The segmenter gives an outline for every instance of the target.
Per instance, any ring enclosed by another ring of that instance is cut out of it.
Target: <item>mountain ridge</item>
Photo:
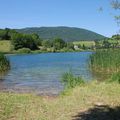
[[[82,28],[73,27],[61,26],[57,26],[55,27],[28,27],[20,29],[16,29],[18,32],[25,33],[29,34],[34,33],[38,34],[42,39],[46,39],[51,40],[57,38],[61,38],[66,41],[69,42],[84,40],[87,41],[94,40],[98,40],[106,38],[106,37],[90,30],[89,30]]]

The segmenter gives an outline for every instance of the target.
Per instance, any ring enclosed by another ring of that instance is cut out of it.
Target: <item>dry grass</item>
[[[95,46],[95,42],[93,41],[77,41],[72,43],[75,45],[79,45],[83,46],[83,44],[88,47]]]
[[[77,87],[64,93],[64,95],[60,95],[60,96],[55,98],[53,97],[42,97],[34,95],[13,94],[9,93],[0,93],[0,120],[71,120],[75,117],[72,117],[78,115],[78,113],[82,113],[94,107],[94,105],[106,105],[110,107],[113,107],[120,106],[120,84],[115,83],[111,83],[107,84],[108,83],[101,83],[93,82],[91,83],[90,83],[80,87]],[[78,120],[80,119],[76,119],[74,120]]]
[[[11,45],[10,41],[6,40],[2,41],[0,41],[0,52],[10,52],[11,50]]]

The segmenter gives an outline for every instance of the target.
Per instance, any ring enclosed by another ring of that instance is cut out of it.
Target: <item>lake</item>
[[[89,56],[93,53],[91,52],[74,52],[70,53],[52,53],[38,54],[18,55],[9,55],[7,56],[10,61],[11,65],[11,69],[0,81],[0,90],[5,91],[20,93],[33,93],[42,95],[43,94],[49,94],[56,95],[60,93],[64,88],[64,86],[61,82],[62,75],[66,72],[67,72],[71,71],[74,75],[81,76],[84,80],[89,81],[94,79],[94,77],[92,74],[92,73],[89,68]]]

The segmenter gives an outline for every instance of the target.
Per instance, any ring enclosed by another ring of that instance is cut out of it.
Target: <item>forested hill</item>
[[[27,33],[37,33],[40,37],[44,39],[48,39],[61,38],[66,41],[73,41],[88,40],[95,40],[104,39],[105,37],[101,35],[91,31],[84,29],[72,27],[31,27],[33,28],[29,28],[17,29],[18,32]]]

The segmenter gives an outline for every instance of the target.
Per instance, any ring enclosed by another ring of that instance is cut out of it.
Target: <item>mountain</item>
[[[61,38],[66,41],[70,42],[71,41],[89,40],[98,40],[103,39],[106,37],[104,36],[99,34],[91,31],[89,30],[79,28],[71,27],[33,27],[29,28],[17,29],[18,32],[31,34],[32,33],[36,33],[43,39],[51,39],[49,40],[56,38]]]

